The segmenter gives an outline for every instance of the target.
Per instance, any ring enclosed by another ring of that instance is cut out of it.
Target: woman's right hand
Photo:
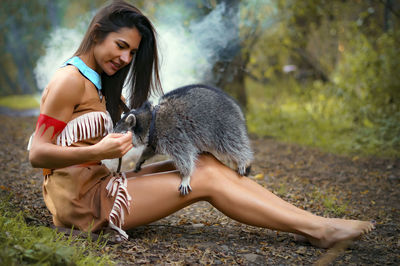
[[[111,133],[106,136],[98,143],[94,145],[98,150],[98,155],[100,160],[107,159],[121,158],[125,154],[133,147],[132,142],[132,134],[133,133],[129,132],[124,134],[118,133]]]

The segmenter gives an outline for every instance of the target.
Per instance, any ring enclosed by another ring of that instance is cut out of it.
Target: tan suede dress
[[[74,227],[84,231],[96,231],[109,227],[119,232],[125,238],[129,238],[121,228],[124,218],[124,212],[129,212],[130,197],[127,191],[127,181],[125,175],[121,174],[117,175],[112,175],[108,169],[99,162],[89,162],[89,163],[51,170],[45,169],[44,174],[43,192],[44,200],[53,217],[53,221],[56,226],[69,227]],[[112,131],[112,121],[105,107],[105,99],[101,100],[97,98],[80,104],[75,108],[71,120],[57,138],[57,145],[75,147],[92,145],[98,142],[108,133]]]

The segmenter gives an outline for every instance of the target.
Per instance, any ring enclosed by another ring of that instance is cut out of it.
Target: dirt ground
[[[271,138],[262,138],[252,137],[252,143],[256,156],[251,175],[258,183],[297,206],[317,214],[329,217],[337,217],[377,221],[376,229],[371,233],[354,242],[345,249],[326,250],[313,247],[306,243],[296,243],[291,234],[244,225],[228,218],[205,202],[199,202],[155,223],[128,231],[130,240],[115,247],[116,260],[120,265],[135,264],[229,264],[252,265],[307,265],[315,263],[338,265],[400,265],[400,159],[363,158],[356,156],[348,157],[328,154],[312,148],[278,142]],[[32,168],[27,159],[26,145],[30,134],[34,129],[36,117],[13,117],[1,115],[2,135],[0,139],[0,190],[12,191],[14,195],[12,200],[16,207],[27,212],[27,221],[32,224],[51,225],[51,217],[43,202],[41,191],[42,176],[40,170]]]

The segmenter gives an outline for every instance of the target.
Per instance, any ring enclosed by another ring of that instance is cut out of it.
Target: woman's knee
[[[226,173],[227,167],[219,161],[213,156],[208,154],[203,154],[198,157],[196,164],[196,168],[192,176],[193,177],[192,181],[194,181],[196,185],[200,185],[206,189],[210,189],[218,187],[220,183],[222,183]]]

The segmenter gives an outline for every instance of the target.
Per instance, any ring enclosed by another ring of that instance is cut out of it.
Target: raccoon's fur
[[[182,195],[188,194],[191,189],[190,184],[190,177],[194,169],[197,156],[203,152],[209,152],[219,158],[224,157],[237,164],[237,170],[240,175],[248,175],[253,155],[248,137],[245,118],[238,104],[230,97],[219,89],[203,85],[189,85],[172,91],[164,95],[160,100],[158,105],[154,107],[148,102],[124,115],[115,127],[114,132],[125,132],[129,131],[133,133],[132,142],[134,146],[147,145],[136,165],[135,171],[139,171],[143,162],[156,154],[163,154],[171,157],[182,176],[182,181],[179,189]]]

